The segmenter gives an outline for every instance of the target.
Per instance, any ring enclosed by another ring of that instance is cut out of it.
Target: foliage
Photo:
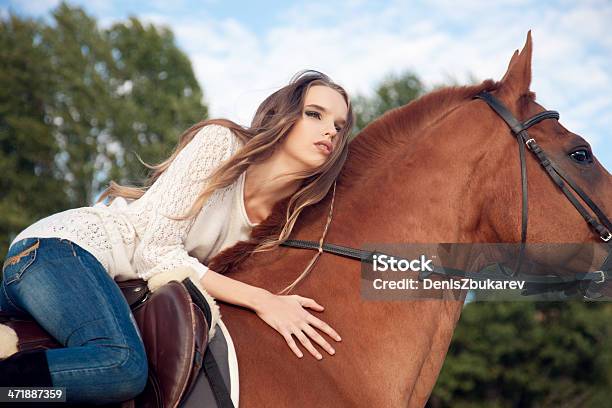
[[[61,151],[54,138],[53,126],[47,112],[49,104],[52,99],[55,80],[51,74],[52,69],[49,55],[41,43],[41,27],[39,23],[10,16],[9,18],[0,20],[0,175],[0,235],[2,239],[0,249],[3,254],[7,252],[9,236],[52,210],[66,207],[68,203],[67,197],[61,192],[69,185],[55,164],[55,158]]]
[[[387,74],[376,88],[373,96],[356,95],[352,100],[356,121],[354,130],[355,135],[372,121],[386,112],[394,108],[399,107],[421,96],[425,93],[425,87],[418,77],[413,73],[408,71],[398,75],[394,74]]]
[[[579,301],[565,302],[476,302],[466,305],[454,335],[448,354],[429,403],[431,407],[519,407],[561,406],[565,407],[604,406],[606,392],[612,385],[609,367],[612,360],[612,331],[609,322],[612,317],[612,306],[606,303],[587,303]]]
[[[140,185],[149,172],[136,158],[136,154],[150,165],[166,158],[177,144],[179,135],[193,124],[208,117],[208,109],[202,103],[203,95],[188,58],[176,45],[171,30],[150,25],[145,26],[136,18],[116,23],[107,29],[100,29],[96,21],[81,9],[62,3],[53,11],[51,24],[11,15],[0,19],[0,155],[0,168],[3,172],[0,193],[0,252],[6,253],[8,245],[17,233],[40,218],[65,209],[91,205],[110,180],[129,185]]]

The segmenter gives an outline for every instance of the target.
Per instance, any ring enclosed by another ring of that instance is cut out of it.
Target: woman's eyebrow
[[[313,107],[318,109],[325,113],[329,113],[329,111],[325,108],[319,105],[315,104],[309,104],[305,106],[308,107]],[[337,123],[342,124],[346,124],[346,120],[342,119],[341,119],[337,121]]]

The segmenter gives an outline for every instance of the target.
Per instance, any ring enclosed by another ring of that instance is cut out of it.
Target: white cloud
[[[606,115],[612,108],[612,74],[609,69],[612,57],[612,48],[606,34],[606,21],[612,21],[611,6],[589,3],[582,4],[568,3],[568,7],[530,10],[526,2],[488,3],[484,10],[481,2],[463,3],[458,18],[456,7],[438,0],[439,8],[423,11],[400,4],[392,4],[379,10],[360,14],[359,4],[347,3],[348,15],[329,24],[330,9],[325,2],[312,2],[304,9],[291,9],[282,14],[278,24],[269,28],[264,37],[256,37],[237,22],[199,21],[200,25],[191,30],[175,25],[179,40],[190,48],[195,68],[211,103],[211,115],[226,116],[246,124],[260,102],[272,91],[285,84],[294,73],[303,68],[315,68],[327,73],[353,93],[370,93],[375,85],[390,71],[399,72],[405,69],[413,69],[430,85],[452,77],[467,81],[469,72],[481,79],[501,79],[514,50],[523,48],[527,31],[531,28],[534,45],[532,89],[545,107],[561,111],[563,124],[569,129],[582,135],[595,146],[604,142],[601,131],[612,127],[610,115]],[[462,21],[464,25],[457,32],[444,26],[445,20]],[[593,105],[584,101],[598,93],[602,96]],[[474,11],[489,17],[476,20]],[[598,49],[601,54],[593,53],[588,47]],[[347,11],[338,6],[337,14]]]
[[[412,69],[429,85],[444,82],[450,76],[466,82],[470,73],[481,79],[501,79],[514,50],[522,48],[529,28],[534,42],[532,90],[537,93],[539,102],[547,108],[560,111],[562,123],[569,129],[584,136],[596,150],[604,153],[607,168],[612,168],[612,145],[604,139],[612,126],[612,44],[609,26],[612,19],[612,3],[602,0],[580,1],[560,0],[554,3],[519,0],[504,0],[495,2],[439,0],[425,2],[392,1],[387,3],[375,3],[359,0],[338,1],[331,8],[329,1],[314,0],[282,10],[261,10],[266,13],[278,12],[277,18],[258,35],[234,18],[219,19],[207,14],[205,7],[194,9],[194,13],[177,16],[158,7],[157,11],[138,15],[140,19],[172,27],[180,45],[190,57],[214,117],[226,117],[247,125],[259,103],[269,94],[287,83],[293,74],[306,67],[321,70],[346,87],[349,93],[369,94],[387,73]],[[100,21],[110,21],[108,15],[100,14]],[[33,2],[33,7],[56,1]]]
[[[194,66],[211,100],[211,110],[214,115],[236,114],[243,118],[253,113],[257,102],[252,98],[236,99],[238,95],[281,86],[299,69],[311,67],[323,70],[352,91],[367,93],[387,72],[413,68],[428,83],[442,81],[449,75],[458,75],[466,80],[469,71],[481,78],[499,79],[505,71],[512,52],[523,46],[527,30],[531,27],[534,41],[533,74],[533,88],[541,98],[565,105],[575,86],[575,78],[583,78],[582,88],[610,88],[610,75],[605,69],[605,61],[595,59],[585,62],[584,39],[600,37],[605,23],[584,24],[585,19],[597,19],[600,12],[578,7],[575,11],[547,11],[546,23],[528,21],[500,26],[501,21],[519,21],[521,7],[516,8],[514,14],[501,17],[492,12],[492,18],[470,26],[470,30],[456,37],[449,31],[440,30],[439,18],[456,11],[451,7],[439,9],[436,15],[418,17],[413,25],[409,13],[405,13],[406,25],[398,27],[390,27],[380,15],[392,19],[401,18],[405,5],[392,5],[382,9],[378,15],[353,15],[339,20],[333,25],[317,24],[317,20],[330,14],[327,3],[311,3],[306,10],[293,9],[286,12],[278,25],[268,29],[264,37],[257,37],[237,21],[227,20],[219,21],[198,19],[190,23],[188,18],[175,23],[170,22],[179,40],[194,60]],[[467,13],[483,4],[474,2],[461,5],[462,12]],[[562,90],[550,98],[546,95],[562,85]],[[584,35],[575,33],[588,25]],[[349,4],[355,14],[357,6]],[[566,26],[574,26],[570,32]]]
[[[11,1],[9,3],[11,8],[19,10],[26,14],[31,15],[38,16],[48,12],[51,9],[56,7],[60,2],[60,0],[30,0],[21,2]]]

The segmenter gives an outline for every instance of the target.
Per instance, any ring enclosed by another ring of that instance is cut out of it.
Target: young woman
[[[263,320],[282,335],[291,349],[299,357],[303,356],[293,336],[317,359],[323,358],[307,336],[332,355],[335,350],[315,327],[339,342],[340,337],[333,329],[305,309],[324,310],[315,300],[295,295],[277,295],[221,275],[205,266],[208,259],[239,241],[249,239],[251,229],[267,217],[275,203],[290,196],[286,221],[279,236],[264,237],[253,252],[273,250],[288,237],[301,211],[323,199],[339,174],[347,155],[347,142],[354,120],[350,101],[346,92],[319,71],[301,71],[285,86],[266,98],[258,108],[250,127],[246,129],[226,119],[207,120],[194,125],[183,134],[175,151],[167,160],[155,166],[144,165],[154,170],[143,188],[123,186],[111,182],[95,206],[68,210],[40,220],[23,231],[13,240],[3,266],[0,310],[32,315],[64,348],[17,353],[0,362],[0,386],[43,386],[66,387],[67,401],[104,403],[127,400],[139,394],[146,387],[147,363],[143,344],[131,312],[114,280],[141,278],[147,280],[160,273],[182,267],[191,267],[203,287],[217,299],[252,309]],[[101,201],[111,197],[109,206]]]

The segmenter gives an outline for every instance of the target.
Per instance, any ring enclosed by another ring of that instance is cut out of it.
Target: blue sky
[[[612,170],[612,38],[609,28],[612,17],[612,2],[608,0],[553,1],[503,0],[495,1],[453,0],[405,1],[320,0],[304,1],[268,1],[172,0],[127,1],[109,0],[77,0],[69,3],[80,5],[97,18],[102,28],[133,14],[144,21],[169,26],[176,35],[178,44],[190,57],[213,116],[223,116],[247,125],[258,104],[270,93],[287,83],[293,74],[304,68],[317,69],[326,73],[353,93],[370,94],[378,82],[388,73],[412,69],[429,85],[453,79],[463,83],[472,75],[481,80],[488,78],[500,79],[514,50],[523,47],[527,31],[531,28],[534,46],[532,88],[543,106],[560,112],[562,125],[589,141],[595,154],[608,170]],[[0,0],[0,13],[5,14],[10,10],[22,15],[46,18],[59,1],[55,0],[12,1]]]

